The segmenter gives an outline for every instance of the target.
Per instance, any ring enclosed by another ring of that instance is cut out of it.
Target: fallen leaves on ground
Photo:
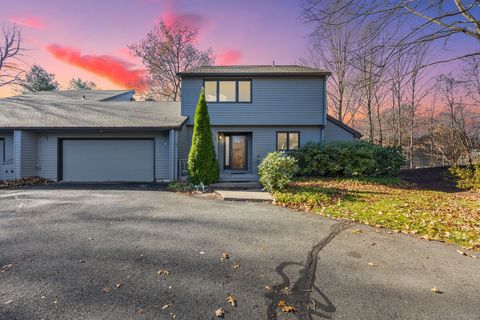
[[[215,316],[221,318],[223,318],[225,314],[225,312],[223,308],[217,308],[219,309],[215,310]]]
[[[230,257],[228,253],[226,252],[225,252],[221,254],[221,256],[220,260],[223,261],[228,260]]]
[[[368,262],[368,265],[371,266],[376,266],[376,264],[372,262]]]
[[[13,267],[13,264],[7,264],[0,268],[0,272],[3,273],[9,270]]]
[[[156,276],[169,275],[170,275],[171,272],[169,270],[165,269],[159,269],[156,274],[158,275]]]
[[[289,305],[287,305],[285,300],[280,300],[277,305],[277,307],[281,308],[282,311],[286,313],[294,313],[296,310],[293,306]]]
[[[105,294],[110,292],[110,288],[107,287],[102,289],[102,293],[106,293]]]
[[[170,303],[168,304],[166,304],[162,306],[162,310],[164,310],[170,308],[172,304]]]
[[[296,209],[315,213],[337,219],[347,219],[364,224],[388,229],[390,233],[402,233],[416,235],[430,241],[446,241],[455,243],[465,248],[480,251],[480,202],[477,197],[468,197],[460,194],[419,189],[398,179],[392,178],[305,178],[291,183],[287,188],[274,194],[275,204]],[[355,235],[358,230],[351,230]]]
[[[5,302],[6,305],[10,304],[14,301],[13,300],[9,300]]]
[[[235,270],[239,268],[241,266],[237,263],[233,263],[231,266],[231,268]]]
[[[8,180],[4,181],[0,180],[0,189],[17,188],[27,186],[38,185],[42,185],[52,183],[52,180],[47,179],[40,177],[32,177],[30,178],[25,178],[12,180]]]
[[[232,305],[234,307],[238,306],[237,305],[237,301],[236,297],[232,295],[228,295],[226,298],[226,301]]]
[[[361,234],[362,232],[362,230],[360,229],[353,229],[352,232],[354,234]]]
[[[439,294],[443,294],[443,291],[439,290],[436,286],[430,290],[433,292]]]
[[[123,283],[117,283],[116,286],[117,289],[121,288],[123,285]]]
[[[461,254],[461,255],[473,258],[478,258],[474,255],[472,255],[468,253],[457,249],[457,251],[456,249],[457,253]]]

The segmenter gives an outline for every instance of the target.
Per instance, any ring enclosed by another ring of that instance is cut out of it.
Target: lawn
[[[299,210],[303,210],[330,217],[346,219],[374,226],[387,228],[393,231],[419,235],[429,240],[434,240],[452,242],[466,248],[480,251],[480,197],[473,194],[420,190],[414,185],[395,178],[345,179],[338,178],[320,179],[299,179],[284,190],[274,194],[276,204]]]

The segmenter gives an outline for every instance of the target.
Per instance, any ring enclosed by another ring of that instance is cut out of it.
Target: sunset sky
[[[295,0],[205,0],[200,1],[186,0],[88,0],[77,1],[57,0],[41,1],[37,0],[1,0],[0,22],[5,25],[16,23],[21,28],[24,39],[23,45],[26,49],[24,59],[28,66],[34,63],[39,64],[55,75],[61,86],[65,87],[69,78],[76,77],[95,81],[101,89],[125,88],[130,83],[141,77],[143,71],[140,61],[129,55],[127,45],[137,42],[147,34],[160,19],[171,21],[177,19],[185,19],[199,26],[200,30],[199,47],[204,48],[212,47],[216,55],[216,64],[271,64],[274,59],[277,64],[294,64],[305,52],[311,27],[302,22],[299,2]],[[7,96],[15,93],[10,89],[2,88],[0,92],[0,96]],[[461,44],[455,50],[463,50]]]
[[[192,1],[157,0],[87,0],[77,1],[55,0],[42,1],[34,0],[1,0],[0,21],[4,24],[15,23],[22,28],[26,51],[24,59],[28,64],[37,63],[56,75],[57,80],[64,86],[71,77],[80,77],[95,81],[101,89],[123,88],[141,74],[141,65],[138,60],[130,56],[126,47],[144,37],[160,19],[169,20],[178,18],[187,19],[199,25],[200,29],[199,47],[204,48],[212,47],[216,55],[216,64],[270,64],[274,60],[279,64],[292,64],[304,53],[310,28],[299,19],[300,13],[298,2],[294,0],[263,0],[249,1],[227,0]],[[0,90],[2,96],[9,95],[12,91]]]

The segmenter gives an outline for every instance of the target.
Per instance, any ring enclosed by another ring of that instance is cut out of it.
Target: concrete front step
[[[263,187],[257,182],[218,182],[220,183],[216,183],[209,186],[210,188],[216,190],[216,189],[223,190],[245,190],[256,189],[260,189]]]
[[[254,190],[256,189],[248,190],[223,190],[215,189],[215,191],[222,196],[223,200],[234,201],[239,201],[262,202],[272,202],[273,198],[269,193],[264,191],[260,189]]]

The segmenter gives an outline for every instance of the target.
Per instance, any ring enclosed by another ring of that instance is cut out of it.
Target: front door
[[[225,163],[224,165],[225,169],[234,170],[247,170],[247,143],[248,139],[246,134],[226,134],[225,137],[225,156],[224,154]]]

